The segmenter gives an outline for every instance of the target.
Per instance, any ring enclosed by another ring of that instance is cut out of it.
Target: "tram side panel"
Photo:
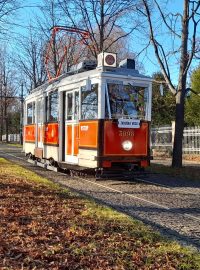
[[[24,147],[25,153],[31,153],[33,156],[35,147],[36,132],[35,134],[36,129],[36,125],[35,124],[32,124],[24,126]]]
[[[58,156],[59,138],[59,132],[58,134],[59,126],[57,122],[55,123],[48,123],[44,124],[43,133],[43,138],[44,150],[43,157],[47,159],[52,158],[56,161],[58,161]]]
[[[25,125],[24,130],[24,134],[25,152],[26,154],[30,153],[36,157],[43,159],[41,158],[43,158],[47,159],[52,158],[57,161],[58,159],[59,136],[58,131],[59,128],[58,123],[46,123],[38,127],[37,126],[36,124],[29,125]],[[42,143],[42,147],[36,146],[38,143]],[[36,140],[36,127],[37,129],[37,143]]]
[[[85,121],[80,121],[79,126],[79,165],[85,167],[94,168],[98,167],[97,161],[98,149],[98,142],[99,124],[99,120],[89,120]]]

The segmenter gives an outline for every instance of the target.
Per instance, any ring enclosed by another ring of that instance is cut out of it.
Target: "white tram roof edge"
[[[118,67],[114,68],[97,67],[96,69],[88,70],[77,73],[79,72],[77,72],[73,74],[69,74],[67,73],[63,74],[53,81],[47,82],[46,82],[42,85],[32,90],[30,94],[24,100],[28,100],[41,95],[45,93],[43,92],[49,92],[52,90],[59,89],[59,91],[63,91],[66,86],[77,83],[76,84],[78,89],[80,83],[85,81],[85,80],[89,78],[91,79],[95,78],[116,79],[125,81],[132,80],[142,84],[146,84],[150,85],[153,80],[150,76],[146,76],[142,74],[140,74],[138,70]]]

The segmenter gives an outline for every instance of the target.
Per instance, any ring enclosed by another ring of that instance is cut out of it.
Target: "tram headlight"
[[[133,143],[131,141],[127,140],[123,142],[122,145],[123,149],[126,151],[130,151],[133,147]]]

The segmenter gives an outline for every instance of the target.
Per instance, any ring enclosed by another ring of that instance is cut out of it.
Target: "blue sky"
[[[23,27],[17,27],[15,30],[17,36],[19,32],[20,33],[26,33],[26,27],[29,23],[31,19],[34,15],[38,13],[38,6],[43,2],[40,0],[26,0],[25,5],[27,6],[19,11],[20,17],[18,23]],[[153,49],[150,45],[150,47],[140,55],[139,60],[143,65],[145,70],[145,74],[151,76],[153,72],[156,72],[160,70],[156,58],[155,58]],[[140,52],[147,41],[146,37],[140,33],[134,33],[134,37],[133,34],[130,38],[130,46],[133,51],[137,53]],[[167,9],[171,12],[178,12],[182,13],[183,5],[183,0],[169,0],[167,5]],[[157,21],[158,34],[162,33],[159,38],[160,42],[165,45],[165,48],[169,49],[171,46],[171,41],[169,41],[168,34],[163,34],[163,28],[159,24]],[[175,85],[177,83],[178,73],[178,63],[175,58],[170,61],[170,67],[172,79]],[[195,61],[192,66],[193,67],[198,66],[199,62]],[[162,0],[164,5],[165,0]],[[176,45],[179,43],[175,43]],[[156,21],[156,16],[155,19]]]

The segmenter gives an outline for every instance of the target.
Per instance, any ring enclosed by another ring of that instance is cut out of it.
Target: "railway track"
[[[151,175],[146,179],[138,177],[136,179],[123,181],[112,179],[97,181],[93,178],[73,177],[62,173],[58,173],[34,166],[34,164],[27,163],[27,161],[20,150],[11,148],[6,150],[0,149],[0,156],[1,156],[32,170],[39,174],[75,191],[93,198],[97,201],[112,207],[140,220],[158,230],[164,235],[175,238],[179,241],[187,245],[191,245],[200,250],[200,183],[192,183],[186,180],[178,180],[166,176],[156,175]]]

